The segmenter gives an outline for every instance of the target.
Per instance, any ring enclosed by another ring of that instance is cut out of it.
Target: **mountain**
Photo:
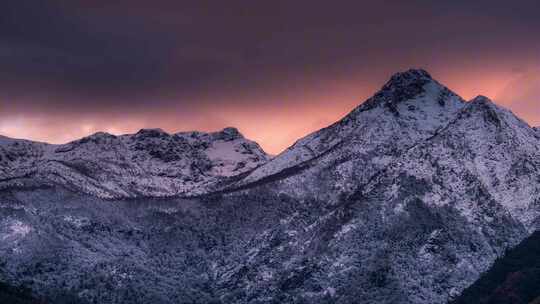
[[[434,80],[426,71],[412,70],[394,75],[386,85],[375,95],[334,125],[314,133],[299,141],[285,152],[253,171],[240,183],[245,185],[262,183],[290,175],[294,176],[282,180],[283,188],[279,191],[294,191],[294,195],[309,196],[330,196],[323,199],[331,202],[344,193],[350,195],[358,184],[364,184],[383,169],[403,158],[405,151],[427,149],[414,147],[425,142],[440,144],[430,153],[471,152],[467,156],[475,172],[470,173],[487,185],[501,189],[489,189],[492,195],[505,196],[499,198],[507,208],[526,221],[529,227],[535,226],[532,222],[539,214],[528,212],[531,206],[539,199],[540,187],[536,176],[527,173],[538,172],[539,161],[540,137],[534,129],[508,111],[497,106],[486,97],[479,97],[468,103]],[[438,143],[442,137],[452,137],[455,142]],[[504,176],[509,170],[524,171]],[[412,164],[416,165],[419,156],[413,156]],[[507,180],[518,174],[521,180]],[[467,145],[463,151],[454,145]],[[511,168],[496,168],[501,165],[513,166]],[[506,187],[510,182],[521,184]],[[455,167],[459,168],[460,164],[454,159]],[[444,155],[451,160],[453,155]],[[331,177],[326,180],[323,174]],[[302,169],[302,174],[295,173]]]
[[[0,279],[17,285],[26,284],[47,299],[66,291],[84,300],[101,303],[444,303],[460,294],[509,249],[531,234],[540,224],[540,134],[510,112],[482,96],[467,102],[431,77],[425,70],[411,70],[393,75],[381,90],[339,121],[300,140],[278,156],[269,159],[256,144],[237,136],[215,135],[234,132],[169,134],[148,130],[125,136],[97,135],[59,147],[23,141],[1,140],[2,154],[9,166],[4,166],[0,202]],[[215,149],[235,160],[222,167],[212,156]],[[250,153],[234,148],[247,142]],[[209,166],[199,165],[201,157],[210,159]]]
[[[58,184],[78,192],[94,195],[102,198],[137,197],[160,197],[187,194],[198,194],[205,193],[224,180],[244,173],[266,162],[268,157],[258,144],[245,138],[234,128],[227,128],[221,131],[213,133],[189,132],[169,134],[159,129],[142,129],[137,134],[117,136],[101,132],[63,145],[55,145],[5,138],[0,139],[0,187],[34,187]]]
[[[454,304],[468,303],[491,304],[519,304],[538,303],[540,300],[540,230],[530,236],[513,249],[509,250],[502,258],[497,259],[493,266],[485,273],[471,286],[465,290],[459,298],[452,302]]]
[[[280,177],[287,175],[305,176],[310,174],[299,175],[294,173],[300,170],[305,171],[316,164],[319,166],[339,162],[343,168],[339,180],[351,180],[362,183],[379,170],[387,165],[397,155],[417,142],[433,136],[438,129],[450,122],[459,110],[465,106],[464,100],[436,81],[424,70],[411,70],[406,72],[394,74],[379,92],[355,109],[343,119],[298,141],[294,145],[265,165],[252,172],[240,184],[263,182],[275,176]],[[305,195],[316,195],[325,191],[320,191],[321,184],[317,183],[310,189],[303,189]],[[351,172],[352,166],[362,167],[361,172]],[[347,185],[326,185],[331,188]]]

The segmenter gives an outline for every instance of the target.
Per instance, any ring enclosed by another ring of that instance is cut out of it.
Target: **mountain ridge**
[[[187,191],[204,192],[222,180],[242,173],[266,161],[269,157],[258,144],[245,138],[237,129],[228,127],[218,132],[184,132],[169,134],[160,129],[142,129],[136,133],[117,136],[103,132],[98,132],[74,141],[59,145],[23,140],[4,138],[0,146],[0,160],[5,170],[0,170],[1,180],[11,180],[21,186],[25,186],[24,176],[36,176],[35,180],[44,185],[59,184],[105,198],[143,196],[170,196]]]
[[[420,69],[395,74],[377,93],[334,124],[306,136],[271,160],[232,129],[217,135],[195,132],[171,134],[151,128],[126,137],[102,134],[60,147],[67,169],[63,171],[49,171],[71,178],[72,183],[52,182],[45,188],[18,188],[8,183],[0,192],[0,264],[0,279],[18,285],[31,281],[39,296],[49,296],[67,290],[84,300],[103,303],[319,303],[355,303],[360,299],[366,303],[442,304],[456,297],[500,256],[540,227],[540,138],[537,130],[482,95],[468,103]],[[108,174],[88,180],[96,186],[117,174],[134,169],[107,172],[128,163],[122,159],[151,166],[142,172],[175,173],[178,168],[205,168],[205,164],[196,163],[200,156],[211,159],[216,145],[226,147],[238,161],[226,163],[226,172],[214,161],[205,173],[195,188],[167,196],[154,195],[155,189],[123,195],[100,196],[80,188],[79,178],[103,171]],[[16,157],[39,157],[43,151],[22,141],[19,147],[12,147]],[[247,159],[252,161],[240,171],[233,170],[238,163]],[[25,177],[29,184],[36,176]]]

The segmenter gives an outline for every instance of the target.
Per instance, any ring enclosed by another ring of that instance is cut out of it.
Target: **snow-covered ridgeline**
[[[234,128],[227,128],[219,132],[210,133],[198,132],[186,132],[169,134],[159,129],[143,129],[135,134],[116,136],[101,132],[89,136],[63,145],[57,145],[5,138],[0,140],[0,187],[21,186],[29,186],[37,184],[60,184],[74,190],[105,198],[147,196],[166,196],[207,193],[213,186],[227,178],[236,176],[257,167],[267,161],[268,157],[258,144],[245,138]]]

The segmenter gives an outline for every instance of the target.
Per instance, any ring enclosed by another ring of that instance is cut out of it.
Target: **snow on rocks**
[[[58,184],[71,189],[104,198],[125,197],[191,195],[207,193],[225,179],[239,175],[265,163],[268,159],[266,153],[254,142],[244,138],[237,129],[227,128],[219,132],[210,133],[196,132],[185,132],[174,134],[169,134],[159,129],[143,129],[135,134],[117,136],[101,132],[63,145],[52,145],[22,140],[3,138],[0,144],[0,187],[18,186],[45,185]]]

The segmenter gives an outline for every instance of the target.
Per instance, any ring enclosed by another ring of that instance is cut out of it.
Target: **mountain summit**
[[[423,94],[433,94],[439,89],[440,96],[432,99],[444,107],[445,94],[454,94],[433,79],[429,73],[424,70],[418,69],[412,69],[405,72],[401,72],[394,74],[386,84],[371,98],[364,103],[361,107],[362,110],[368,110],[381,105],[389,108],[395,115],[399,115],[397,109],[397,105],[402,102],[415,99],[417,97]],[[429,84],[434,84],[431,86],[426,86]],[[427,91],[431,89],[431,93]]]
[[[456,297],[506,251],[540,227],[540,133],[510,112],[481,95],[468,103],[420,69],[395,74],[379,91],[340,120],[301,139],[277,157],[269,158],[258,146],[231,127],[215,133],[189,132],[169,134],[161,130],[142,130],[135,134],[118,136],[100,133],[60,146],[0,137],[0,280],[14,286],[29,283],[39,296],[53,299],[64,293],[92,303],[237,303],[374,303],[442,304]]]
[[[354,163],[363,170],[349,173],[347,178],[356,178],[353,175],[370,176],[365,172],[369,171],[373,174],[386,165],[392,158],[416,143],[432,136],[440,129],[455,119],[458,112],[467,105],[463,99],[435,80],[424,70],[408,70],[410,71],[395,74],[375,95],[364,102],[341,120],[328,127],[313,133],[298,141],[290,148],[250,174],[242,183],[255,182],[273,175],[282,175],[287,172],[295,172],[297,167],[308,168],[312,162],[318,162],[336,158],[348,159],[347,163]],[[312,191],[319,192],[319,184]]]

